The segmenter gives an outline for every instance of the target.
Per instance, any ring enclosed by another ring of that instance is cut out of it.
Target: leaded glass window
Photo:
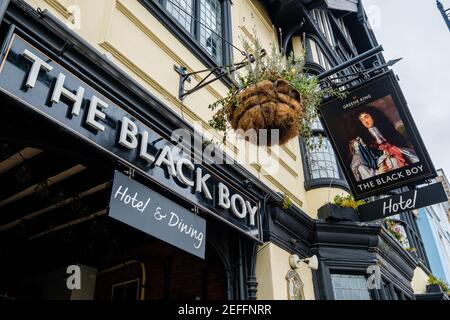
[[[224,49],[223,40],[223,0],[152,0],[160,3],[173,20],[177,22],[219,65],[223,63],[223,53]]]
[[[335,274],[331,275],[334,296],[336,300],[371,300],[371,296],[368,288],[366,278],[363,276],[355,275]]]
[[[323,178],[340,179],[339,169],[334,151],[333,150],[330,142],[327,138],[313,137],[312,141],[315,146],[312,150],[309,151],[309,165],[310,175],[311,179],[319,179]],[[322,143],[320,143],[320,139],[322,139]]]
[[[218,61],[222,61],[222,40],[220,37],[222,34],[222,6],[220,0],[200,0],[200,19],[201,23],[200,28],[200,43],[208,52],[211,55]]]
[[[194,26],[192,17],[194,17],[194,0],[172,0],[166,1],[164,3],[165,8],[170,15],[185,29],[190,33],[194,33]]]

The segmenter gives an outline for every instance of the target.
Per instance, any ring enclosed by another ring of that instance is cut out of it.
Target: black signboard
[[[109,211],[109,216],[115,219],[177,247],[198,257],[204,259],[205,255],[206,229],[206,221],[188,210],[180,206],[167,198],[135,181],[120,172],[116,171],[114,177],[114,181],[110,200]]]
[[[50,52],[44,53],[45,49],[39,50],[21,37],[15,34],[5,46],[1,56],[2,60],[0,71],[0,90],[15,99],[20,105],[57,124],[69,133],[94,146],[103,152],[125,164],[168,191],[172,195],[178,196],[223,222],[259,242],[262,238],[258,199],[228,178],[217,174],[207,166],[195,160],[192,154],[188,154],[168,138],[161,135],[156,127],[151,127],[144,121],[126,111],[133,109],[118,102],[107,94],[95,89],[80,77],[65,69]]]
[[[448,201],[447,195],[441,182],[422,187],[396,196],[389,197],[366,204],[358,207],[358,213],[359,211],[361,221],[366,222],[381,219],[408,211],[421,208]]]
[[[436,176],[435,171],[429,156],[415,125],[395,76],[392,71],[373,79],[373,80],[349,92],[348,96],[343,99],[336,98],[320,107],[321,119],[333,146],[354,195],[358,199],[365,198],[408,185],[412,183],[425,180]]]

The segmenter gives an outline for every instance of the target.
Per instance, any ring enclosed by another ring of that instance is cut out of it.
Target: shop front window
[[[122,301],[129,301],[138,300],[139,291],[139,279],[134,280],[117,284],[113,285],[112,288],[111,296],[111,300]]]

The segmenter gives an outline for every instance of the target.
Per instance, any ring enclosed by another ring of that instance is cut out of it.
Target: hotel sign
[[[205,255],[206,229],[206,221],[185,208],[178,205],[169,199],[133,180],[116,170],[114,177],[109,210],[109,216],[115,219],[177,247],[198,257],[204,259]]]
[[[408,211],[409,211],[448,201],[443,185],[439,182],[407,192],[394,196],[375,201],[358,207],[358,211],[362,222],[374,221],[375,220],[382,219]]]
[[[158,133],[156,128],[152,128],[131,114],[103,93],[97,90],[66,69],[47,54],[37,49],[18,35],[13,35],[1,54],[2,62],[0,69],[0,90],[17,100],[23,105],[49,120],[59,125],[67,131],[93,145],[114,158],[123,162],[152,181],[204,211],[255,240],[261,243],[262,239],[258,200],[250,194],[225,177],[219,176],[209,168],[201,164],[194,164],[191,155],[184,152],[176,145]]]

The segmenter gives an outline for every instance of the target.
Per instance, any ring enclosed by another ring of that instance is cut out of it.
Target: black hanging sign
[[[362,222],[366,222],[381,219],[408,211],[425,207],[435,204],[448,201],[448,198],[443,187],[442,183],[439,182],[398,195],[386,198],[363,205],[357,208]]]
[[[171,200],[133,180],[121,173],[116,171],[114,175],[114,181],[110,200],[109,211],[109,216],[115,219],[177,247],[198,257],[204,259],[205,255],[206,231],[206,220],[194,214],[185,208],[180,206]]]
[[[320,107],[321,119],[333,146],[355,198],[360,199],[376,195],[417,182],[425,180],[436,176],[435,170],[418,131],[415,125],[395,76],[392,71],[378,77],[359,87],[349,92],[349,96],[343,99],[336,98]]]

